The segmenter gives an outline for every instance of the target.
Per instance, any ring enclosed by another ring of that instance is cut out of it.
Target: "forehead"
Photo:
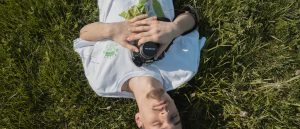
[[[152,121],[147,121],[146,123],[146,120],[143,127],[146,127],[143,129],[181,129],[182,127],[181,120],[179,115],[176,115],[177,113],[174,113],[172,114],[169,116],[176,116],[172,119],[173,118],[169,117],[161,121],[160,119],[155,119],[157,120],[150,122]],[[155,124],[158,123],[157,125]],[[174,114],[176,114],[174,115],[173,114]]]

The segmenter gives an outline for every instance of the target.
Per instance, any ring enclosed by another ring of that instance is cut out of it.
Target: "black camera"
[[[154,58],[157,53],[159,48],[159,44],[154,42],[148,42],[140,46],[139,50],[141,51],[137,52],[133,52],[132,57],[132,59],[136,66],[140,67],[141,66],[145,63],[149,64],[150,63],[154,62],[155,60]]]
[[[133,52],[132,55],[132,59],[136,66],[140,67],[141,66],[145,63],[145,64],[149,64],[153,62],[162,58],[163,58],[164,54],[160,55],[158,59],[154,59],[159,49],[160,45],[159,43],[153,42],[147,42],[143,44],[139,47],[139,52]],[[170,22],[171,21],[167,18],[163,17],[158,17],[157,20],[160,21]]]

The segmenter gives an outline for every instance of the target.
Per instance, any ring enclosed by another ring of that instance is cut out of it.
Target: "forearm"
[[[105,23],[97,22],[89,24],[82,28],[80,32],[80,38],[84,40],[93,41],[100,41],[105,39],[109,39],[114,41],[118,43],[122,46],[131,50],[134,51],[138,52],[138,48],[135,46],[129,43],[126,39],[129,35],[130,33],[128,29],[129,29],[129,22],[127,21],[122,21],[124,22]]]
[[[98,22],[94,22],[96,23],[92,23],[85,26],[80,30],[80,38],[85,40],[92,41],[97,41],[105,39],[110,39],[112,37],[113,29],[112,23],[106,23]]]
[[[186,12],[184,13],[183,13],[177,16],[175,20],[173,22],[175,26],[176,36],[176,37],[193,28],[196,23],[195,24],[195,20],[194,18],[190,13]]]

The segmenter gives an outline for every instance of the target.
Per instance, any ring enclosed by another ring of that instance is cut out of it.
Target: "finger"
[[[157,16],[154,16],[147,18],[148,20],[153,21],[157,21]]]
[[[149,37],[142,37],[142,38],[138,40],[138,46],[140,46],[145,43],[153,40],[150,39],[152,39],[151,36],[147,36]]]
[[[133,23],[133,26],[137,26],[148,25],[152,25],[150,24],[154,21],[157,21],[157,17],[156,16],[152,16],[154,17],[150,17],[142,20],[139,20]]]
[[[143,38],[151,36],[151,33],[149,32],[141,32],[143,33],[139,33],[131,36],[126,39],[129,41],[134,41],[139,40]]]
[[[135,33],[148,31],[152,28],[149,26],[139,26],[137,27],[133,27],[129,29],[132,33]]]
[[[139,52],[139,49],[135,46],[127,42],[122,42],[121,45],[126,48],[130,50],[135,52]]]
[[[152,32],[144,32],[142,33],[146,33],[141,37],[139,39],[138,46],[139,44],[139,43],[150,42],[148,41],[156,42],[160,43],[161,45],[159,35],[155,34]],[[140,34],[142,34],[141,32]]]
[[[133,23],[140,20],[144,19],[148,17],[148,14],[143,14],[138,16],[137,16],[133,18],[130,20],[128,21],[131,23]]]
[[[167,47],[167,45],[161,45],[155,57],[155,59],[156,59],[164,52]]]
[[[125,39],[129,42],[134,41],[131,39],[135,39],[134,38],[137,33],[132,33]]]

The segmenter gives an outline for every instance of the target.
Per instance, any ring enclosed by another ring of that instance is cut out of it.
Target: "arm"
[[[105,39],[107,39],[111,38],[113,34],[112,29],[113,31],[113,27],[112,24],[109,23],[95,22],[84,26],[80,31],[80,38],[84,40],[93,41],[97,41]],[[103,31],[98,31],[101,30]]]
[[[179,15],[174,21],[174,23],[177,29],[179,35],[176,36],[176,37],[180,35],[193,28],[195,25],[196,24],[195,21],[194,17],[188,12],[186,12],[184,13]]]
[[[126,21],[123,22],[109,23],[95,22],[87,25],[83,27],[80,31],[80,38],[84,40],[91,41],[100,41],[106,39],[110,39],[115,41],[120,44],[120,45],[133,51],[138,51],[138,48],[135,46],[130,44],[126,39],[129,36],[130,32],[128,31],[129,23]]]

